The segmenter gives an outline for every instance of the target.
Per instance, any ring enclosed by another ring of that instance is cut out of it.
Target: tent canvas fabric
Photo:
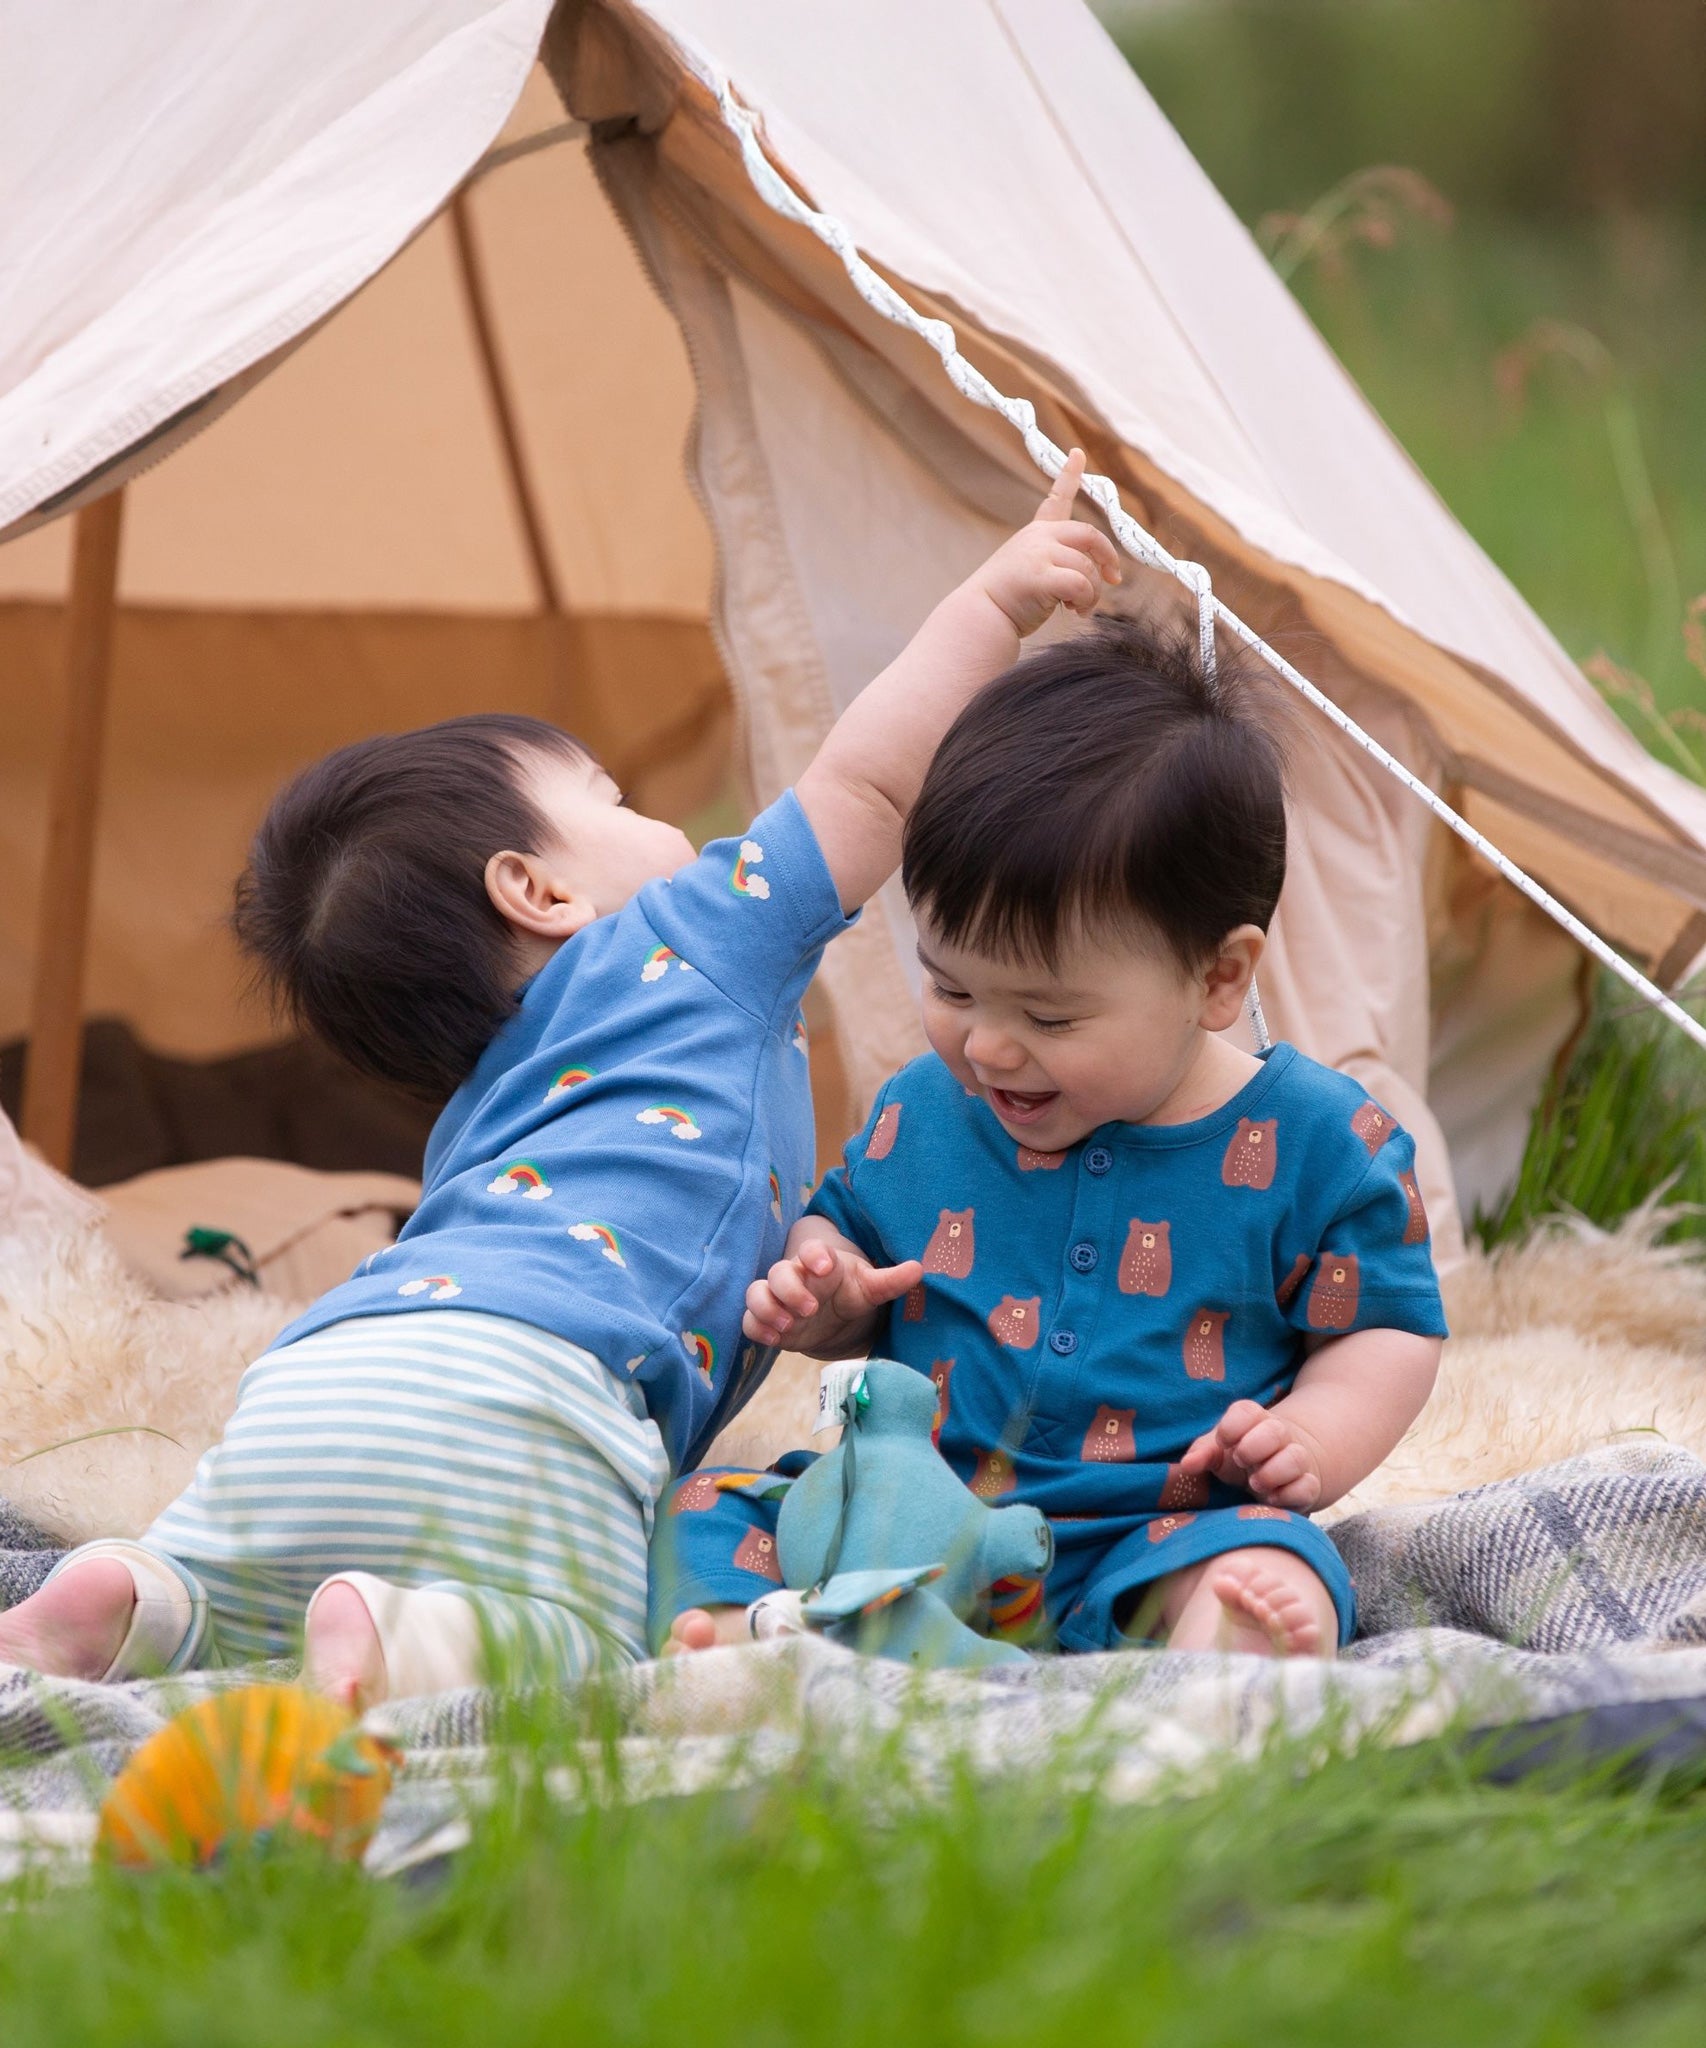
[[[356,35],[324,0],[279,14],[171,0],[134,23],[108,0],[73,0],[74,31],[34,37],[0,85],[0,146],[20,197],[0,223],[8,308],[0,377],[0,641],[7,733],[0,847],[0,1034],[22,1026],[65,554],[63,510],[167,454],[130,485],[90,992],[170,1050],[215,1052],[263,1036],[217,927],[247,831],[284,774],[345,737],[499,703],[561,718],[642,776],[641,799],[685,811],[716,788],[733,701],[751,794],[763,800],[799,772],[837,709],[896,651],[936,598],[1033,505],[1040,483],[1009,429],[954,394],[933,355],[860,302],[831,254],[756,196],[704,82],[714,64],[759,117],[770,156],[914,304],[952,320],[963,349],[1063,442],[1080,441],[1169,550],[1205,562],[1223,599],[1594,927],[1671,980],[1706,943],[1706,798],[1644,755],[1392,442],[1078,0],[871,0],[854,14],[725,0],[373,0]],[[1487,1200],[1513,1168],[1538,1085],[1582,1014],[1581,957],[1354,748],[1298,710],[1291,870],[1262,984],[1272,1030],[1359,1077],[1415,1130],[1441,1254],[1455,1245],[1454,1195]],[[823,967],[853,1110],[918,1041],[910,928],[893,887]],[[472,227],[535,523],[515,488],[459,265]],[[549,130],[568,108],[586,135],[501,165],[467,190],[461,222],[440,210],[495,139]],[[1160,616],[1180,603],[1177,587],[1137,573],[1121,601]]]

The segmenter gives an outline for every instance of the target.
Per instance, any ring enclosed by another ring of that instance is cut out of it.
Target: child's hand
[[[1039,629],[1062,603],[1083,616],[1095,609],[1103,583],[1116,584],[1122,580],[1117,554],[1110,541],[1096,527],[1069,517],[1087,461],[1082,450],[1074,449],[1032,520],[993,555],[974,579],[1005,615],[1022,638]]]
[[[872,1336],[879,1311],[920,1282],[923,1267],[916,1259],[879,1269],[852,1245],[810,1236],[749,1287],[742,1331],[751,1340],[821,1355],[857,1348]]]
[[[1247,1490],[1265,1504],[1306,1512],[1321,1500],[1323,1489],[1323,1460],[1320,1446],[1313,1437],[1281,1412],[1268,1410],[1250,1399],[1233,1403],[1215,1428],[1199,1437],[1185,1453],[1180,1465],[1186,1474],[1211,1474],[1229,1485]]]

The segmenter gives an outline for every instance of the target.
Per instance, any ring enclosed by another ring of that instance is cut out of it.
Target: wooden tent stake
[[[66,630],[65,705],[49,806],[22,1117],[22,1134],[60,1171],[70,1172],[75,1133],[83,1037],[83,995],[95,840],[111,661],[124,493],[120,488],[86,505],[75,517],[73,571]]]

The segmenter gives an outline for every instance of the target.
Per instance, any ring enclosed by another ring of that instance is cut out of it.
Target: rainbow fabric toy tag
[[[851,1404],[866,1405],[869,1398],[864,1386],[865,1374],[863,1361],[842,1361],[824,1365],[821,1369],[817,1411],[811,1434],[815,1435],[845,1422]]]

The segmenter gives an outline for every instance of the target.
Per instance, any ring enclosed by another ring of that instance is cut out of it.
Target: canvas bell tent
[[[957,391],[930,346],[861,298],[834,248],[768,203],[729,126],[722,81],[755,117],[764,155],[916,309],[951,322],[963,352],[1062,445],[1080,441],[1151,534],[1209,570],[1219,596],[1599,932],[1668,981],[1706,945],[1706,798],[1646,758],[1393,444],[1078,0],[868,0],[855,10],[747,0],[303,0],[284,10],[237,0],[73,0],[24,34],[19,0],[0,0],[13,29],[0,82],[0,533],[0,865],[0,1034],[63,1044],[71,1009],[120,1013],[164,1049],[206,1056],[265,1038],[220,924],[248,831],[289,772],[348,737],[503,704],[578,728],[652,804],[685,815],[736,773],[759,802],[799,773],[832,718],[1043,487],[1017,433]],[[1538,1086],[1582,1014],[1583,955],[1355,746],[1299,711],[1292,868],[1262,986],[1272,1029],[1355,1074],[1417,1130],[1442,1251],[1455,1229],[1450,1190],[1485,1199],[1513,1169]],[[828,954],[821,979],[852,1116],[884,1072],[918,1047],[910,929],[894,889]],[[1171,576],[1134,570],[1120,602],[1160,615],[1188,602]],[[124,487],[108,688],[100,598]],[[66,739],[71,702],[107,737],[97,799],[91,746]],[[93,822],[87,945],[75,847]],[[82,587],[69,607],[74,519],[81,523]]]

